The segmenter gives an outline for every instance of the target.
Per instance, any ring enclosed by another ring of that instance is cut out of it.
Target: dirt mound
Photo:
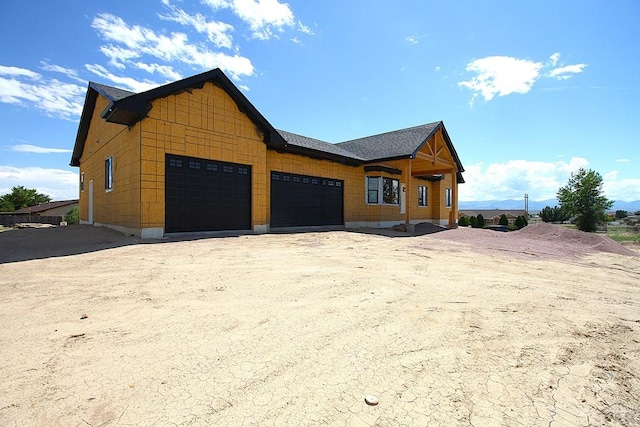
[[[541,223],[530,225],[518,231],[505,233],[484,229],[460,228],[439,233],[433,234],[432,237],[472,245],[478,252],[489,253],[507,253],[511,256],[554,258],[580,257],[597,252],[605,252],[628,256],[638,256],[637,252],[631,250],[601,234],[587,233],[552,224]]]
[[[573,245],[581,246],[590,251],[597,251],[632,256],[637,256],[637,253],[612,240],[607,235],[592,233],[588,233],[556,225],[544,223],[533,224],[511,234],[516,238],[523,237],[531,239],[537,239]]]

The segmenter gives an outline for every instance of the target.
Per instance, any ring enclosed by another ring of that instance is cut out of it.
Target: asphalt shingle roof
[[[89,84],[96,90],[102,94],[107,98],[112,101],[117,101],[124,98],[134,95],[136,95],[136,93],[110,86],[93,82]]]
[[[418,149],[437,128],[443,122],[436,122],[427,124],[366,137],[335,144],[339,147],[366,161],[410,156]]]
[[[320,140],[304,136],[281,130],[277,130],[287,143],[288,144],[321,152],[329,153],[362,161],[363,159],[352,153],[342,148],[338,144],[334,144]]]

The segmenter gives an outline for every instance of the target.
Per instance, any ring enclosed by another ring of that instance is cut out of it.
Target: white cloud
[[[131,64],[137,68],[144,70],[151,74],[156,73],[175,81],[182,79],[182,75],[178,72],[174,70],[172,66],[166,65],[162,65],[154,63],[150,64],[146,64],[141,62],[135,62]]]
[[[309,27],[305,25],[300,21],[297,22],[297,27],[299,31],[305,34],[311,35],[315,35],[315,32]]]
[[[418,41],[418,37],[414,36],[409,36],[405,38],[406,41],[411,44],[417,44],[419,40]]]
[[[549,162],[518,160],[512,160],[505,163],[493,163],[485,166],[481,163],[465,166],[464,178],[466,182],[460,186],[460,200],[469,201],[514,199],[521,198],[524,193],[528,193],[531,200],[543,200],[555,198],[558,189],[566,184],[572,172],[576,172],[581,167],[588,168],[588,160],[578,157],[573,157],[568,163],[564,161]]]
[[[133,58],[141,58],[144,54],[156,59],[152,61],[137,61],[137,64],[148,62],[154,63],[158,60],[166,62],[180,62],[203,69],[221,68],[237,80],[242,76],[250,76],[254,74],[254,69],[250,60],[237,54],[231,55],[221,52],[213,51],[202,44],[190,43],[186,33],[175,32],[168,35],[157,33],[151,29],[135,25],[129,25],[122,18],[106,13],[101,13],[93,21],[92,26],[108,44],[100,49],[114,62],[123,65]]]
[[[296,23],[293,13],[287,3],[281,3],[277,0],[203,0],[203,3],[209,5],[212,9],[216,10],[224,8],[228,8],[243,21],[248,24],[252,32],[253,37],[262,40],[267,40],[273,37],[277,37],[277,33],[283,31],[285,27],[295,27]],[[298,28],[303,32],[309,34],[310,29],[298,21]]]
[[[565,66],[557,68],[550,71],[549,74],[550,77],[554,77],[560,80],[565,80],[571,78],[575,74],[582,72],[587,66],[587,64],[577,64],[573,65]]]
[[[19,144],[10,147],[12,151],[21,152],[42,154],[57,153],[70,153],[73,151],[69,149],[64,149],[43,147],[27,144]]]
[[[19,105],[26,107],[33,107],[42,111],[49,116],[66,119],[72,119],[80,114],[84,101],[85,87],[74,84],[62,82],[56,79],[46,78],[33,71],[21,68],[0,66],[0,102]]]
[[[469,72],[476,75],[469,80],[458,82],[459,86],[467,88],[475,92],[469,104],[472,105],[477,96],[482,95],[485,101],[490,101],[496,96],[504,96],[516,93],[524,94],[530,91],[537,80],[543,77],[553,77],[561,80],[565,80],[583,71],[587,64],[575,64],[554,68],[560,60],[560,53],[553,53],[547,63],[505,56],[493,56],[477,59],[469,63],[465,68]]]
[[[171,13],[166,15],[159,15],[161,19],[177,22],[185,26],[191,26],[199,33],[206,34],[208,39],[216,46],[230,49],[232,46],[232,37],[228,34],[233,30],[233,26],[225,22],[213,21],[208,21],[205,16],[199,13],[191,15],[179,8],[172,5],[166,0],[165,5],[170,8]]]
[[[474,98],[481,93],[486,101],[492,100],[495,95],[502,96],[508,95],[514,93],[527,93],[531,88],[538,77],[543,64],[528,60],[524,60],[510,57],[500,56],[492,56],[475,60],[467,65],[466,70],[477,75],[470,80],[461,82],[458,85],[471,89],[474,93]]]
[[[636,178],[628,178],[618,179],[618,170],[613,170],[603,175],[603,191],[606,197],[611,200],[622,201],[633,201],[640,200],[640,179]]]
[[[46,71],[54,72],[63,74],[69,78],[80,82],[85,84],[85,80],[81,79],[78,74],[76,70],[71,69],[63,67],[58,65],[50,64],[44,61],[41,61],[41,68]]]
[[[27,69],[17,67],[9,66],[4,66],[0,65],[0,75],[10,76],[15,77],[25,77],[36,80],[41,78],[40,74]]]
[[[48,195],[54,200],[65,200],[78,198],[78,173],[70,170],[50,168],[32,167],[17,168],[10,166],[0,165],[0,194],[6,194],[10,192],[12,187],[20,185],[30,188],[34,188],[39,192]]]
[[[630,160],[625,158],[620,158],[615,160],[617,161],[615,162],[622,163],[626,163],[630,162]]]
[[[137,93],[146,91],[154,88],[160,85],[160,84],[149,80],[139,81],[129,77],[118,76],[110,72],[104,67],[98,64],[86,64],[85,66],[87,70],[98,76],[108,80],[118,85],[118,87],[130,90]]]

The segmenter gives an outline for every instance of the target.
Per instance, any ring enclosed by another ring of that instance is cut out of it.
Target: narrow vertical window
[[[367,203],[374,204],[378,204],[378,177],[367,177]]]
[[[419,206],[423,207],[428,205],[427,196],[428,196],[427,187],[425,186],[418,186],[418,206]]]
[[[451,188],[446,188],[445,191],[445,207],[451,207],[452,203],[452,195]]]
[[[112,190],[113,188],[113,156],[109,157],[105,160],[105,190]]]
[[[83,171],[80,175],[80,191],[83,192],[84,190],[84,173]]]

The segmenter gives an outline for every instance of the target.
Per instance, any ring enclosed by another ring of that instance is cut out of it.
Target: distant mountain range
[[[524,209],[524,199],[508,199],[506,200],[474,201],[463,201],[459,202],[459,210],[495,209],[514,210],[520,210]],[[640,211],[640,200],[630,202],[616,201],[610,211],[621,210],[625,210],[630,213]],[[532,213],[538,212],[547,206],[553,207],[558,205],[557,199],[547,199],[549,200],[537,201],[529,200],[529,212]]]

